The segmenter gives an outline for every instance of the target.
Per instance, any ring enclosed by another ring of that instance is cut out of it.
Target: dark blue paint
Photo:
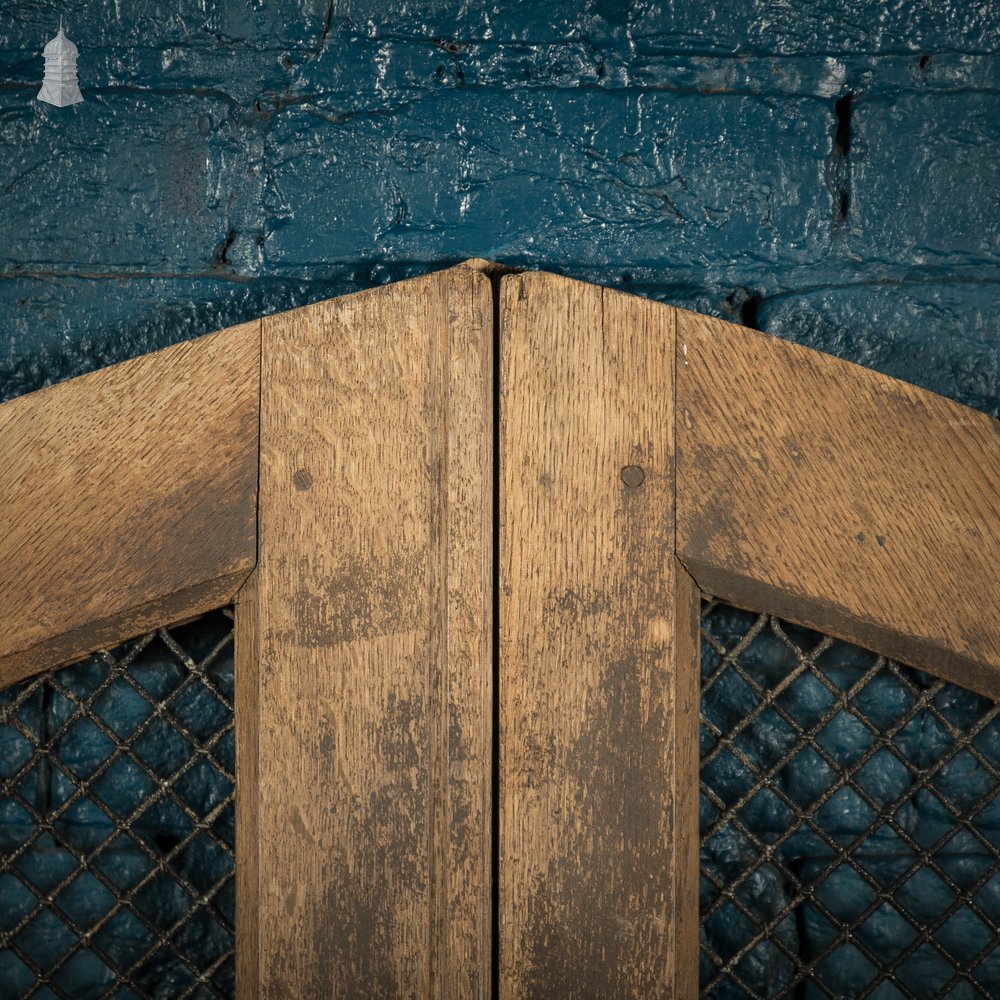
[[[472,255],[548,269],[746,322],[918,383],[993,413],[1000,409],[1000,346],[994,315],[1000,278],[1000,14],[993,4],[823,1],[802,3],[510,2],[476,5],[434,1],[393,4],[371,0],[298,0],[129,4],[19,0],[0,11],[0,316],[0,398],[241,320],[433,269]],[[41,48],[62,13],[79,48],[84,105],[58,110],[36,102]],[[837,102],[850,104],[849,150],[839,148]]]

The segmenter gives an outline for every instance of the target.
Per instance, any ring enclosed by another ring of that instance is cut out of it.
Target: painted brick
[[[17,0],[15,18],[0,17],[0,299],[8,321],[0,340],[5,395],[229,322],[479,255],[567,273],[798,336],[796,323],[777,320],[790,305],[828,294],[865,314],[872,289],[902,287],[934,304],[949,287],[949,307],[921,311],[925,361],[893,369],[995,410],[997,390],[979,379],[986,348],[960,332],[990,321],[977,290],[993,286],[997,243],[996,101],[1000,91],[1000,17],[986,4],[821,0],[793,6],[758,0],[742,5],[505,0],[478,6],[423,0],[388,8],[378,0],[255,0],[246,4],[153,1],[139,6],[91,1]],[[42,46],[62,13],[78,43],[86,104],[60,111],[36,104]],[[832,350],[886,365],[894,336],[873,320]],[[853,92],[850,155],[834,155],[835,102]],[[847,219],[835,218],[845,185],[850,199]]]
[[[462,40],[486,38],[496,41],[553,42],[582,37],[603,48],[616,42],[633,46],[641,53],[652,49],[680,51],[725,52],[739,49],[782,53],[916,50],[925,45],[939,50],[994,51],[1000,42],[1000,20],[989,4],[898,0],[815,0],[794,4],[755,0],[743,3],[675,2],[620,2],[616,0],[558,0],[546,4],[531,0],[504,0],[487,4],[456,4],[448,0],[432,0],[395,6],[389,14],[384,0],[341,0],[329,6],[334,19],[377,33],[408,37],[442,36]]]
[[[4,190],[2,265],[9,267],[69,266],[79,270],[137,267],[156,272],[201,272],[235,261],[248,273],[259,265],[260,246],[226,246],[230,229],[242,234],[260,230],[259,195],[261,184],[260,142],[231,116],[227,102],[215,98],[186,94],[169,96],[125,92],[93,95],[69,114],[34,100],[28,104],[4,94],[0,112],[4,117],[4,147],[18,155],[0,158],[0,185]]]
[[[292,106],[278,116],[268,137],[269,180],[267,264],[309,277],[329,266],[368,255],[404,260],[472,255],[484,249],[501,258],[541,257],[585,265],[685,264],[742,260],[812,260],[826,250],[830,228],[830,196],[823,179],[832,123],[825,106],[810,100],[767,101],[732,95],[706,97],[656,93],[630,94],[590,91],[561,94],[469,91],[406,101],[387,114],[342,116],[333,100]],[[775,146],[788,151],[787,157],[774,157]]]
[[[1000,259],[1000,92],[944,95],[903,95],[892,99],[858,100],[852,117],[851,180],[851,246],[856,255],[920,264],[952,265],[967,260],[995,265]]]

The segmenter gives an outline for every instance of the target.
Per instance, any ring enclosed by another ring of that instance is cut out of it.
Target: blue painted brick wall
[[[173,0],[10,0],[0,16],[0,398],[244,319],[426,271],[472,255],[554,270],[744,322],[890,373],[996,414],[1000,406],[1000,342],[995,315],[1000,276],[1000,7],[957,0],[816,0],[737,3],[589,0],[468,4],[439,0]],[[42,71],[41,49],[63,14],[79,49],[84,105],[59,110],[34,101]]]

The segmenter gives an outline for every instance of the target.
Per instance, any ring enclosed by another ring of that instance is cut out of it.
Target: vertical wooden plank
[[[254,620],[240,649],[256,663],[238,662],[256,684],[257,748],[246,734],[239,751],[248,776],[257,768],[254,829],[241,831],[240,857],[257,857],[257,872],[241,882],[240,919],[257,917],[259,955],[255,974],[251,947],[238,986],[242,997],[484,997],[490,992],[490,859],[492,451],[492,292],[488,278],[473,269],[462,268],[316,305],[264,321],[259,552],[255,591],[239,609]]]
[[[235,610],[234,645],[235,664],[234,716],[236,740],[236,902],[235,949],[237,994],[243,1000],[260,997],[259,956],[259,863],[258,810],[259,788],[259,676],[258,635],[257,574],[254,570],[237,595]]]
[[[674,311],[668,307],[543,274],[525,274],[501,279],[500,586],[500,991],[502,997],[670,997],[677,981],[678,909],[691,887],[676,880],[675,808],[690,802],[675,798],[674,768],[691,764],[676,757],[677,712],[691,707],[676,700],[675,660],[686,648],[677,633],[690,632],[692,587],[679,594],[674,559],[673,392]]]
[[[675,598],[676,642],[673,678],[675,701],[672,735],[673,749],[670,771],[674,790],[670,846],[672,851],[670,863],[675,888],[672,899],[672,918],[675,932],[672,960],[673,997],[677,1000],[695,1000],[699,994],[699,903],[700,839],[699,816],[700,776],[700,704],[701,700],[700,645],[701,593],[696,583],[675,557]]]

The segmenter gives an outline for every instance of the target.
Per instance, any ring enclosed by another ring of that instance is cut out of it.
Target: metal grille
[[[780,621],[707,601],[702,614],[701,822],[701,995],[710,997],[907,998],[1000,996],[1000,728],[997,703],[858,648]]]
[[[234,772],[232,614],[223,610],[172,630],[163,629],[78,663],[0,692],[0,998],[209,997],[233,995],[234,863]]]

